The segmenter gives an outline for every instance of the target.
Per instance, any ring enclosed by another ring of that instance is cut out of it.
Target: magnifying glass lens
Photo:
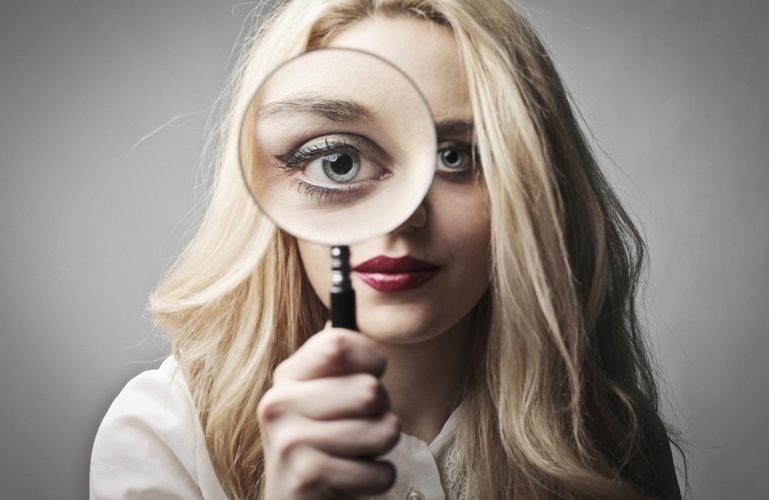
[[[240,142],[241,163],[245,180],[258,205],[280,228],[301,239],[328,245],[350,245],[385,234],[403,223],[420,204],[431,184],[435,168],[436,141],[432,115],[421,94],[401,71],[378,57],[360,51],[345,49],[324,49],[306,53],[282,65],[265,80],[254,95],[243,121]]]

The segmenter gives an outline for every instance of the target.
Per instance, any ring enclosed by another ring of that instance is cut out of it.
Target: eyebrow
[[[472,121],[458,120],[444,120],[436,123],[436,133],[438,137],[445,135],[450,135],[462,133],[468,133],[474,131],[474,125]]]
[[[266,104],[257,110],[257,120],[282,113],[309,113],[318,115],[332,121],[365,121],[371,119],[373,114],[367,107],[360,103],[349,99],[296,95]]]

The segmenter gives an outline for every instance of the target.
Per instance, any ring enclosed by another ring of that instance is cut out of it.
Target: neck
[[[457,405],[461,389],[467,373],[473,334],[473,317],[472,312],[447,331],[426,341],[415,344],[393,345],[382,345],[388,360],[388,367],[383,378],[383,382],[388,392],[393,407],[401,419],[403,432],[416,437],[430,444],[439,433],[448,418]]]

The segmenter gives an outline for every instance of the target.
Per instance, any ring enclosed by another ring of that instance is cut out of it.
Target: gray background
[[[102,415],[125,381],[167,352],[143,311],[147,295],[179,249],[191,224],[207,110],[228,72],[234,43],[251,6],[228,1],[136,0],[132,2],[3,0],[0,16],[0,498],[71,499],[86,497],[90,446]],[[601,159],[647,235],[651,253],[647,306],[649,325],[667,383],[669,410],[689,441],[691,490],[697,499],[762,498],[769,490],[766,451],[769,446],[768,350],[769,260],[769,167],[768,162],[769,4],[758,1],[526,0],[534,20],[541,29],[598,143],[606,153]]]

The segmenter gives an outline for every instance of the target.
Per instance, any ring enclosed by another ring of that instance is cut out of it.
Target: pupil
[[[452,150],[447,150],[442,152],[441,157],[444,165],[450,168],[456,168],[461,164],[462,160],[462,155],[458,151]]]
[[[356,155],[348,153],[335,153],[322,157],[322,167],[327,178],[336,183],[347,183],[356,178],[360,169],[360,160]]]
[[[335,154],[328,157],[328,162],[331,169],[335,174],[342,175],[349,173],[353,167],[353,162],[352,158],[348,155],[344,154]]]

